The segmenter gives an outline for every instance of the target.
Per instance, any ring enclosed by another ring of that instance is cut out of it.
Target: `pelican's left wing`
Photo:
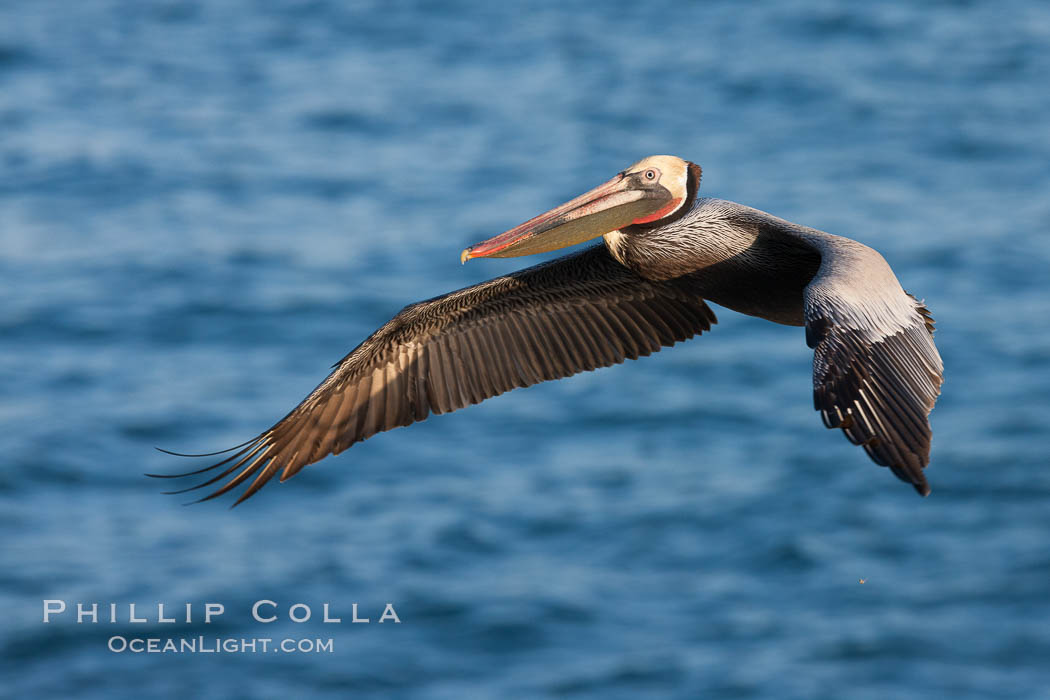
[[[878,252],[852,240],[824,234],[819,238],[808,238],[821,253],[821,265],[803,293],[807,344],[814,349],[813,379],[815,408],[820,411],[827,428],[841,428],[852,443],[862,445],[874,462],[889,467],[898,478],[911,483],[923,497],[931,491],[922,471],[929,461],[931,431],[927,417],[938,398],[944,367],[933,341],[933,319],[924,305],[902,289],[892,270]]]
[[[230,479],[202,501],[220,495],[254,477],[236,503],[248,498],[280,471],[282,482],[306,466],[380,432],[425,419],[430,413],[447,413],[507,391],[644,356],[705,331],[717,320],[703,299],[673,284],[647,281],[614,260],[602,244],[568,256],[427,301],[408,306],[338,363],[330,376],[280,422],[240,447],[229,458],[184,477],[225,466],[224,470],[194,489]]]

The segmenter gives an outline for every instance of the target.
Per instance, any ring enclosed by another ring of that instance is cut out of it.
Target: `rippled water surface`
[[[136,697],[180,691],[191,697],[466,697],[1041,698],[1050,686],[1050,480],[1046,446],[1050,433],[1050,242],[1050,13],[1041,2],[843,3],[550,2],[519,9],[515,3],[22,1],[0,5],[0,615],[3,687],[24,697]],[[645,360],[525,390],[364,442],[231,510],[221,501],[186,508],[142,473],[183,471],[191,464],[152,450],[226,448],[268,427],[324,377],[328,366],[404,305],[523,266],[524,260],[458,262],[459,251],[587,189],[649,153],[674,153],[704,166],[703,191],[876,246],[936,316],[947,381],[933,419],[932,495],[924,501],[818,420],[810,399],[810,357],[800,331],[721,310],[713,333]],[[132,654],[107,651],[110,637],[331,638],[333,653]],[[41,622],[43,599],[102,603],[101,623]],[[193,623],[157,623],[156,603],[195,606]],[[276,601],[281,619],[266,626],[251,619],[253,601]],[[311,605],[311,621],[290,623],[288,605]],[[204,602],[226,605],[217,622],[202,624]],[[147,611],[150,623],[128,622],[129,602]],[[391,601],[402,624],[376,621]],[[121,605],[117,624],[104,623],[110,602]],[[343,624],[319,621],[325,601]],[[352,603],[371,624],[350,623]]]

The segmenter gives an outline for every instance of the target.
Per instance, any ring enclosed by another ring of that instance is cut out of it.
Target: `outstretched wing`
[[[286,417],[220,462],[182,477],[224,467],[216,476],[186,491],[229,480],[203,500],[214,498],[255,477],[234,505],[251,496],[279,471],[282,482],[306,466],[380,432],[425,419],[431,413],[447,413],[507,391],[644,356],[709,329],[717,319],[702,299],[676,284],[647,281],[615,261],[601,244],[568,256],[407,307],[338,363],[332,373]]]
[[[943,364],[933,341],[933,320],[925,306],[903,290],[891,269],[879,253],[852,240],[830,236],[819,244],[822,257],[821,267],[804,291],[807,344],[814,349],[814,402],[828,428],[841,428],[852,443],[862,445],[874,462],[889,467],[899,479],[911,483],[923,497],[931,491],[922,471],[929,461],[931,431],[927,416],[935,404],[942,382]]]

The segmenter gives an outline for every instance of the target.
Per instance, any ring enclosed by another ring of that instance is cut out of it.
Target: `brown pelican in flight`
[[[922,470],[928,462],[931,434],[928,418],[942,384],[942,362],[933,341],[933,321],[924,304],[905,292],[881,254],[857,242],[802,226],[734,202],[697,197],[702,168],[673,156],[649,156],[597,188],[493,238],[465,249],[460,258],[513,257],[549,251],[604,236],[604,244],[406,307],[336,364],[333,372],[289,414],[253,439],[219,454],[234,453],[218,463],[180,477],[221,469],[215,476],[181,493],[227,480],[201,501],[249,483],[234,505],[247,499],[279,472],[283,482],[306,466],[381,432],[465,407],[511,390],[644,356],[709,330],[717,319],[704,300],[778,323],[805,327],[806,342],[813,350],[814,403],[828,428],[839,428],[872,458],[925,496],[930,491]]]

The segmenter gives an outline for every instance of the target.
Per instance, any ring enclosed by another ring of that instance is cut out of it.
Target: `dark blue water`
[[[829,3],[548,2],[520,11],[514,3],[171,2],[26,2],[0,6],[0,618],[3,689],[19,696],[136,697],[180,691],[194,697],[463,697],[1044,698],[1050,686],[1050,405],[1050,125],[1050,13],[1042,2]],[[639,157],[672,152],[704,166],[703,191],[876,246],[936,316],[947,380],[933,419],[932,495],[924,501],[819,421],[810,401],[810,357],[801,332],[723,310],[712,334],[642,361],[524,390],[367,441],[230,511],[222,501],[186,508],[141,473],[183,471],[192,465],[152,449],[218,450],[254,435],[297,403],[342,355],[404,305],[523,266],[526,260],[458,262],[459,251],[600,183]],[[111,653],[111,637],[332,639],[332,653]],[[43,599],[121,605],[118,623],[41,622]],[[156,623],[156,604],[194,605],[194,623]],[[279,603],[279,622],[255,623],[249,608],[261,598]],[[211,626],[200,621],[206,601],[227,607]],[[311,605],[310,622],[290,623],[291,604]],[[132,601],[152,619],[141,625],[126,620]],[[402,622],[377,623],[389,601]],[[344,624],[319,622],[325,601]],[[353,602],[372,623],[349,623]]]

